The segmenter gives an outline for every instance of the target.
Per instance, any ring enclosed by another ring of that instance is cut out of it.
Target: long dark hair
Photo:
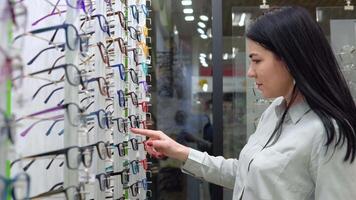
[[[336,142],[334,148],[347,144],[347,149],[344,161],[350,160],[350,164],[354,161],[356,154],[356,106],[346,82],[331,48],[321,28],[304,8],[294,7],[273,8],[262,15],[250,26],[246,36],[272,52],[286,63],[288,69],[295,81],[295,87],[293,91],[291,103],[288,104],[271,137],[276,142],[281,134],[282,125],[286,114],[297,95],[297,89],[302,94],[312,110],[319,116],[325,128],[327,136],[326,145],[328,149],[334,139]],[[339,135],[334,125],[333,121],[337,123],[339,130]],[[270,139],[267,144],[271,141]]]

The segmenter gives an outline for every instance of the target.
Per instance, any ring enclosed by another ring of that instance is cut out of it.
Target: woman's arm
[[[238,163],[237,159],[225,159],[220,156],[216,157],[208,155],[206,152],[204,153],[190,148],[180,144],[175,141],[169,137],[161,131],[157,131],[144,129],[139,129],[133,128],[130,130],[134,133],[149,137],[145,144],[147,152],[154,157],[158,158],[162,158],[166,156],[185,162],[183,166],[183,171],[196,177],[201,178],[207,181],[232,189],[234,186]]]
[[[238,159],[226,159],[221,156],[216,157],[208,155],[206,152],[201,152],[190,148],[190,152],[188,158],[182,168],[182,171],[195,177],[200,178],[212,183],[228,188],[233,189],[235,182],[236,174],[238,170]]]

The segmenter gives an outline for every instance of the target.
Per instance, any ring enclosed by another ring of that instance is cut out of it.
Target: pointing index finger
[[[146,129],[131,128],[131,131],[136,134],[138,134],[152,138],[160,138],[160,135],[158,131]]]

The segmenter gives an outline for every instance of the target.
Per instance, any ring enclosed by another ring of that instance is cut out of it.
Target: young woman
[[[150,137],[147,143],[148,152],[156,157],[166,156],[184,161],[183,170],[192,175],[234,190],[232,199],[255,200],[356,200],[356,108],[345,80],[341,72],[330,46],[321,29],[305,9],[298,7],[286,7],[270,10],[256,20],[250,27],[247,33],[247,49],[251,61],[248,72],[248,76],[254,79],[257,87],[265,98],[276,98],[262,115],[256,131],[250,138],[240,154],[239,159],[225,159],[221,157],[215,157],[184,146],[177,143],[160,131],[133,129],[132,132]]]

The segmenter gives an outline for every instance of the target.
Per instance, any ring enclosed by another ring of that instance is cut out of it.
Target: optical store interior
[[[1,0],[0,6],[0,200],[40,199],[99,200],[109,199],[130,200],[213,200],[232,199],[233,191],[183,173],[181,169],[182,162],[167,157],[159,159],[148,155],[145,146],[146,137],[131,133],[131,128],[161,130],[180,144],[214,155],[236,159],[249,137],[255,130],[261,114],[270,104],[271,100],[262,98],[254,85],[254,80],[247,78],[247,72],[249,59],[246,53],[246,31],[250,23],[270,7],[296,5],[306,8],[321,26],[329,41],[342,68],[354,98],[356,98],[356,7],[356,1],[328,0],[153,0]]]

